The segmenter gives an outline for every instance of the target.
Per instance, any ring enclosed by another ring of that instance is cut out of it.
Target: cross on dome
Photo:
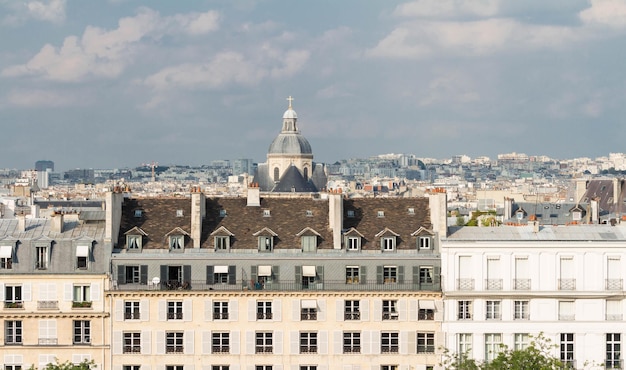
[[[292,109],[292,103],[294,99],[292,96],[290,96],[287,98],[286,99],[289,103],[288,109]]]

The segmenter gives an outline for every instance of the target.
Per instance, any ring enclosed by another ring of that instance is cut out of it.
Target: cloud
[[[626,3],[622,0],[591,0],[591,6],[587,9],[583,10],[579,14],[580,19],[586,24],[593,25],[608,26],[612,28],[626,28]]]
[[[20,1],[0,0],[0,4],[7,8],[9,14],[3,18],[2,23],[10,25],[16,25],[21,23],[28,19],[32,19],[51,22],[54,23],[61,23],[65,21],[66,13],[66,0],[31,1]]]
[[[57,91],[37,89],[32,90],[21,89],[12,91],[3,99],[10,105],[24,108],[47,107],[58,107],[75,106],[84,103],[84,96],[79,99],[75,95]]]
[[[47,44],[34,56],[27,63],[10,66],[2,70],[1,75],[5,77],[33,76],[56,81],[72,82],[81,81],[88,77],[105,78],[113,78],[119,76],[132,61],[135,54],[140,47],[142,41],[148,38],[157,39],[166,34],[181,34],[195,35],[208,33],[218,28],[219,15],[215,12],[178,14],[173,16],[163,17],[157,12],[147,8],[141,8],[136,16],[121,18],[118,22],[118,28],[111,30],[107,30],[92,26],[87,26],[81,38],[73,35],[65,38],[62,46],[58,47]]]
[[[394,15],[404,17],[427,17],[446,18],[464,16],[475,16],[486,17],[496,15],[499,9],[499,0],[474,0],[470,1],[462,0],[419,0],[398,5],[394,11]]]

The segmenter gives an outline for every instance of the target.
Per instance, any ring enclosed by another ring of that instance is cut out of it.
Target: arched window
[[[304,169],[304,178],[307,182],[308,180],[308,169],[306,166]]]
[[[279,169],[280,168],[276,167],[274,169],[274,181],[277,182],[279,181]]]

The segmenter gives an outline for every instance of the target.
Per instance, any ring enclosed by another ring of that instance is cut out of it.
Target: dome
[[[282,132],[273,141],[269,147],[268,154],[312,154],[312,150],[310,145],[308,141],[305,137],[298,133],[286,133]]]
[[[297,119],[297,114],[291,107],[287,110],[286,110],[283,116],[283,119]]]

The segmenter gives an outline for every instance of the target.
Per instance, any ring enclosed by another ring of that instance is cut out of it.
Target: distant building
[[[93,169],[76,169],[65,172],[65,179],[75,183],[93,183],[95,178]]]
[[[54,172],[54,162],[49,160],[40,160],[35,162],[35,170],[39,172],[44,172],[49,169],[53,172]]]
[[[237,159],[232,161],[232,175],[236,176],[241,175],[245,173],[249,174],[253,174],[254,168],[254,161],[251,159]]]

